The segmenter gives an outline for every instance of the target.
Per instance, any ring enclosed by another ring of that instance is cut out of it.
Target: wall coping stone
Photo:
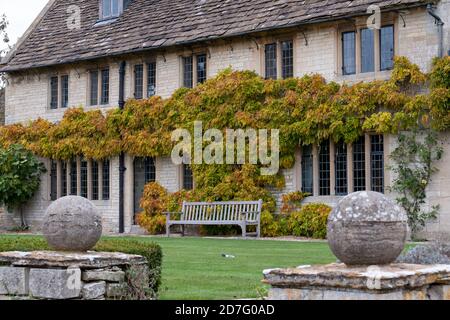
[[[146,264],[147,262],[145,258],[141,256],[112,252],[93,252],[79,253],[61,252],[45,251],[23,252],[14,251],[16,252],[4,252],[0,253],[0,263],[7,263],[15,266],[48,268],[62,268],[75,267],[83,269],[93,269],[108,268],[116,266],[125,266]]]
[[[433,284],[447,282],[450,276],[450,265],[423,265],[397,264],[373,266],[361,266],[349,267],[344,264],[329,264],[331,265],[307,266],[301,266],[297,268],[287,269],[272,269],[264,271],[264,278],[263,282],[270,285],[274,288],[292,288],[301,289],[314,287],[316,288],[355,289],[376,292],[391,290],[418,288]]]

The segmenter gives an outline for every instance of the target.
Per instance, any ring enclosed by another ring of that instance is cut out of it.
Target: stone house
[[[5,124],[30,121],[39,117],[54,121],[60,120],[68,106],[83,106],[86,110],[99,109],[105,111],[123,104],[127,98],[143,98],[153,95],[168,97],[178,88],[195,86],[228,67],[238,70],[252,70],[267,78],[297,77],[320,72],[328,81],[353,82],[389,78],[394,55],[406,56],[425,71],[430,71],[432,58],[446,53],[450,48],[450,0],[422,1],[407,0],[385,1],[360,0],[352,1],[237,0],[233,1],[209,0],[148,1],[144,0],[50,0],[0,68],[7,76]],[[67,162],[45,160],[49,173],[43,177],[40,191],[28,205],[26,211],[27,218],[37,229],[48,205],[54,200],[67,194],[77,194],[93,200],[103,211],[106,232],[132,232],[143,186],[148,181],[157,181],[170,191],[193,187],[191,172],[188,167],[174,165],[169,158],[134,158],[126,154],[122,164],[119,157],[99,163],[80,158]],[[386,168],[396,137],[367,134],[353,145],[339,145],[326,141],[320,146],[298,148],[296,166],[283,172],[286,177],[286,187],[280,194],[303,189],[314,194],[307,201],[334,203],[343,195],[358,190],[371,190],[387,192],[392,177]],[[446,165],[450,159],[450,147],[447,142],[445,158],[439,165],[441,170],[429,189],[429,204],[440,203],[442,208],[440,218],[428,226],[425,233],[428,238],[450,231],[450,171]],[[379,29],[367,28],[368,16],[380,8]]]

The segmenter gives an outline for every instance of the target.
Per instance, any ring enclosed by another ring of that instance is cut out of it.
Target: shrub
[[[303,207],[300,211],[292,214],[289,218],[288,222],[289,228],[294,236],[306,237],[322,239],[326,239],[327,229],[327,223],[328,217],[332,209],[328,205],[322,204],[308,204]]]
[[[139,225],[145,229],[151,234],[159,234],[165,232],[166,220],[165,213],[167,211],[169,197],[166,189],[156,182],[153,182],[146,185],[144,189],[142,198],[140,203],[142,210],[144,211],[137,216],[137,221]]]
[[[93,250],[95,251],[112,252],[120,252],[130,254],[140,255],[146,258],[149,270],[149,286],[153,296],[156,297],[161,283],[161,271],[162,259],[163,257],[161,248],[158,244],[124,239],[110,239],[109,238],[100,240]],[[27,251],[51,250],[47,243],[43,238],[39,237],[22,236],[20,237],[2,237],[0,241],[0,252],[15,251]]]
[[[291,235],[288,222],[288,215],[280,214],[273,214],[267,211],[264,211],[261,216],[261,236],[266,237],[275,237],[286,236]]]
[[[280,236],[280,227],[279,223],[275,220],[275,218],[273,214],[267,211],[263,211],[261,215],[261,236],[266,237],[276,237]]]
[[[297,191],[298,192],[294,192],[286,194],[282,196],[282,204],[281,213],[286,214],[290,214],[294,212],[298,211],[301,209],[302,203],[303,200],[310,195],[310,194]]]
[[[38,189],[40,184],[40,177],[46,170],[43,164],[29,151],[20,145],[12,145],[5,149],[0,148],[0,206],[4,205],[10,210],[18,209],[21,219],[21,225],[22,229],[27,229],[28,227],[22,212],[22,207],[28,200],[32,198],[35,193]]]
[[[397,260],[397,263],[420,264],[430,265],[435,264],[450,264],[450,245],[437,242],[430,244],[424,245],[420,245],[413,248],[407,252],[402,254]]]

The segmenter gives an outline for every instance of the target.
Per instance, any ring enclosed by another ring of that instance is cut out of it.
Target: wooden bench
[[[263,201],[257,201],[218,202],[184,202],[182,206],[182,212],[176,213],[166,213],[167,218],[166,223],[166,231],[167,237],[170,237],[170,227],[174,225],[181,225],[184,236],[184,226],[189,225],[237,225],[241,227],[243,237],[252,236],[260,237],[261,213]],[[256,232],[248,233],[247,226],[256,226]],[[171,220],[171,216],[175,214],[181,215],[180,220]]]

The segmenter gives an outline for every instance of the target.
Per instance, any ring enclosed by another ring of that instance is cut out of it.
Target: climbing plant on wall
[[[450,94],[450,58],[435,59],[432,73],[425,74],[416,66],[403,57],[397,57],[391,80],[359,83],[351,85],[328,82],[320,75],[307,75],[303,77],[283,80],[265,80],[253,72],[225,70],[215,77],[192,89],[181,88],[166,100],[156,96],[146,100],[129,100],[123,110],[116,109],[105,114],[99,111],[85,111],[80,108],[69,109],[60,123],[54,124],[42,119],[25,124],[17,124],[0,128],[0,147],[18,143],[40,156],[56,159],[68,159],[79,155],[98,160],[115,156],[122,152],[138,156],[169,156],[174,145],[170,138],[173,130],[183,128],[193,131],[194,121],[203,121],[203,129],[273,129],[280,129],[281,168],[291,168],[295,161],[295,151],[299,144],[317,144],[326,139],[351,143],[358,139],[364,132],[393,133],[423,127],[444,131],[450,129],[450,114],[449,110]],[[216,200],[264,198],[268,210],[274,210],[275,202],[267,190],[268,186],[278,188],[285,184],[282,176],[263,177],[260,173],[261,165],[193,165],[195,181],[202,198]],[[429,86],[429,93],[423,89]]]

